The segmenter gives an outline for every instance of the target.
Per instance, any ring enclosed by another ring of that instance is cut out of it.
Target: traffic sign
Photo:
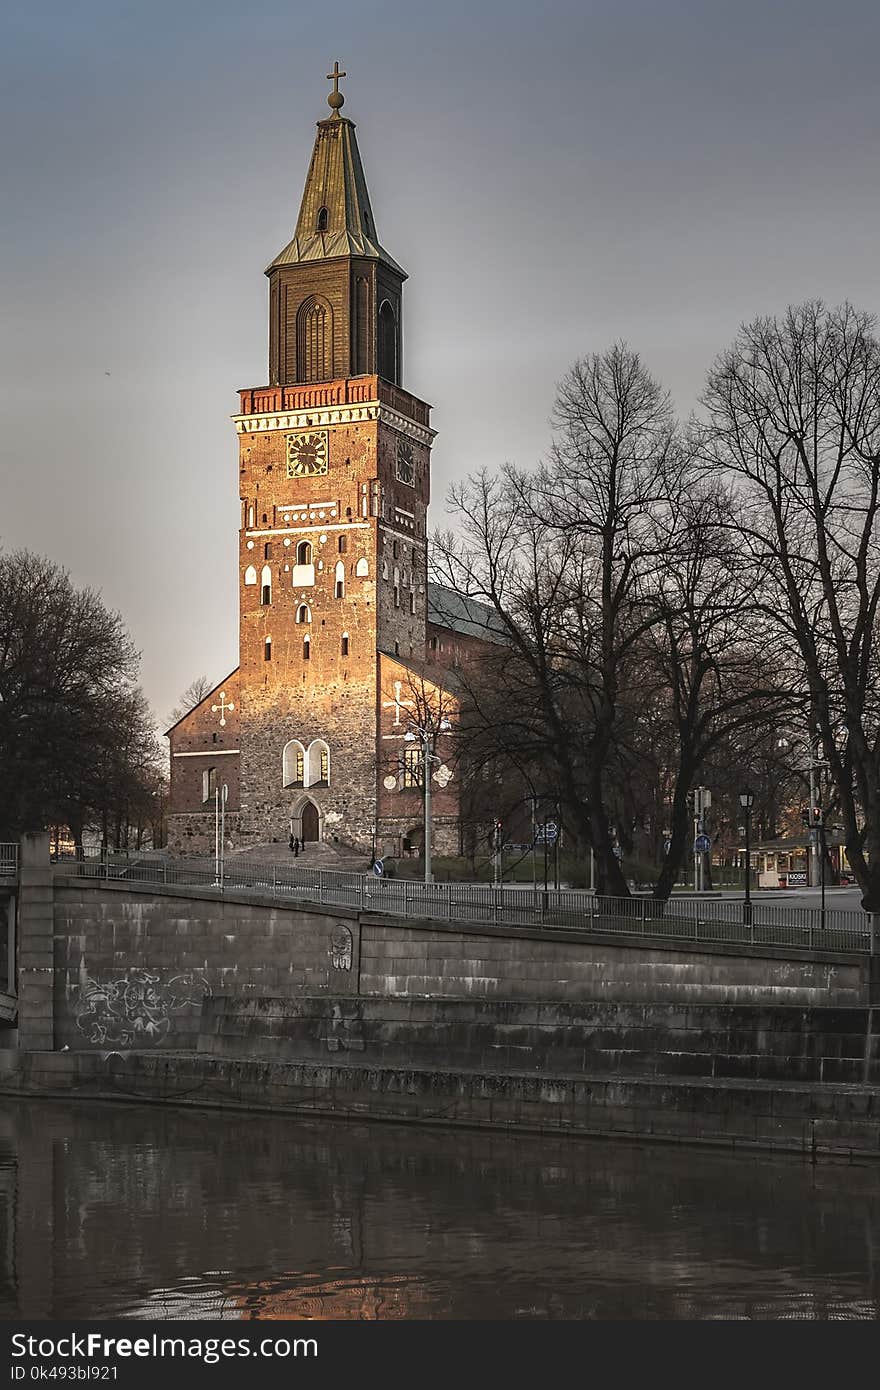
[[[705,834],[700,834],[695,838],[694,845],[694,853],[707,853],[711,848],[711,841],[709,836]]]
[[[373,873],[378,877],[382,877],[384,870],[384,861],[381,859],[376,859],[372,865]]]
[[[544,843],[549,844],[555,843],[558,837],[558,826],[556,822],[552,821],[548,821],[536,827],[536,843],[540,844]]]

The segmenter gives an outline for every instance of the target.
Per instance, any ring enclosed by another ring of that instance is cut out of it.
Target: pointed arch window
[[[284,746],[282,759],[283,767],[283,787],[289,787],[304,786],[305,750],[302,744],[297,740],[291,740]]]
[[[312,620],[311,610],[307,604],[302,604],[297,608],[295,620],[297,624],[310,624]]]
[[[296,556],[296,565],[310,565],[312,562],[312,554],[313,554],[311,542],[304,540],[297,545]]]
[[[394,309],[389,301],[385,300],[380,307],[378,317],[378,370],[380,375],[393,384],[398,384],[398,364],[397,323]]]
[[[255,567],[252,565],[245,570],[244,579],[244,584],[249,586],[257,584],[257,572]]]
[[[368,577],[369,571],[369,566],[366,558],[362,557],[357,562],[355,571],[356,577]]]
[[[315,382],[329,379],[332,375],[333,343],[333,314],[329,302],[316,296],[310,296],[301,305],[297,315],[297,334],[298,380],[302,382]]]
[[[307,786],[330,786],[330,754],[329,745],[322,739],[314,739],[309,746],[307,756]]]
[[[317,232],[326,232],[329,224],[329,212],[326,206],[319,208],[317,220]]]
[[[261,572],[261,605],[267,605],[271,604],[271,590],[272,584],[271,567],[268,565],[264,565]]]
[[[345,569],[344,562],[340,560],[337,563],[335,569],[335,598],[342,599],[345,595]]]

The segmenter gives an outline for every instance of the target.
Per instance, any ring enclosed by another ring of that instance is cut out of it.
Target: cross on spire
[[[338,60],[334,64],[334,68],[332,72],[327,74],[327,80],[332,81],[334,85],[333,90],[327,97],[328,103],[333,110],[334,115],[338,115],[339,110],[344,103],[344,97],[339,88],[339,80],[347,75],[345,72],[340,70]]]

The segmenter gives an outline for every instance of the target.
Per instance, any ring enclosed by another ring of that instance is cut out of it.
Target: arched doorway
[[[313,802],[307,801],[303,806],[301,816],[301,825],[302,829],[301,838],[304,843],[320,841],[319,817],[317,808]]]

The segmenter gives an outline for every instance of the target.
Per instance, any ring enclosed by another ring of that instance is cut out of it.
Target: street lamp
[[[225,845],[225,811],[228,798],[228,785],[224,783],[221,787],[215,787],[215,885],[222,887],[224,875]]]
[[[746,856],[745,879],[744,918],[746,924],[751,923],[751,898],[750,894],[751,860],[750,825],[752,808],[754,803],[754,792],[749,788],[739,794],[740,804],[745,814],[745,844]]]
[[[424,883],[432,883],[431,853],[431,764],[442,762],[440,758],[430,750],[437,734],[451,730],[451,724],[448,719],[442,718],[437,722],[430,720],[423,725],[411,723],[404,735],[404,740],[409,743],[421,741],[423,758],[424,808]]]

